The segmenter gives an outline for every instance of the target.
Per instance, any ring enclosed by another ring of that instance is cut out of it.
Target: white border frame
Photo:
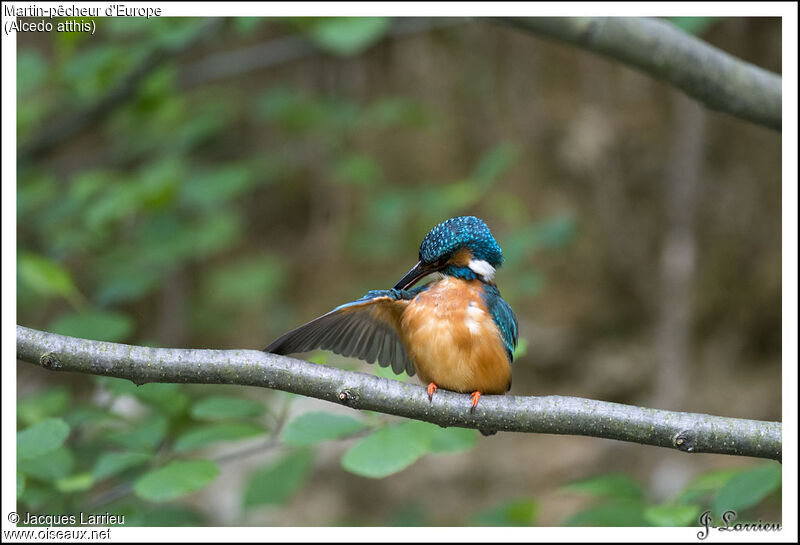
[[[262,16],[317,15],[468,16],[508,15],[555,15],[718,16],[781,16],[783,20],[783,95],[782,166],[783,274],[782,278],[783,400],[784,446],[783,469],[783,530],[780,534],[744,532],[724,534],[726,541],[797,541],[797,451],[798,281],[797,58],[797,5],[792,2],[708,2],[598,3],[592,2],[552,3],[472,2],[455,4],[443,2],[328,3],[324,2],[127,2],[128,6],[161,8],[164,16]],[[374,541],[602,541],[619,542],[652,541],[697,541],[695,528],[567,528],[545,527],[523,528],[315,528],[226,528],[112,528],[111,541],[303,541],[369,542]],[[2,322],[2,442],[2,531],[15,528],[8,521],[8,514],[16,509],[14,444],[15,446],[16,367],[15,363],[16,273],[16,36],[2,34]],[[111,3],[75,2],[17,2],[17,6],[106,6]],[[707,541],[722,541],[722,535],[711,534]],[[5,6],[12,3],[3,2],[3,24],[5,29]]]

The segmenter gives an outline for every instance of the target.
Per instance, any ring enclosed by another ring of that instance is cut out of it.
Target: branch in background
[[[669,93],[673,103],[671,142],[662,188],[663,194],[663,209],[665,218],[658,274],[658,289],[652,290],[656,311],[654,345],[657,362],[652,401],[656,406],[684,406],[690,397],[693,345],[694,299],[697,271],[696,213],[704,179],[705,159],[708,143],[706,135],[706,111],[683,93]],[[657,497],[670,497],[686,486],[693,472],[684,457],[662,460],[651,472],[650,480]]]
[[[310,57],[324,54],[317,45],[303,35],[290,35],[258,44],[211,55],[182,68],[180,81],[183,89],[223,79],[242,76],[252,72],[265,69]],[[396,18],[384,39],[393,39],[437,29],[468,23],[470,19],[462,18]]]
[[[178,57],[192,48],[204,38],[213,37],[223,22],[224,18],[214,18],[200,28],[193,37],[177,47],[160,47],[151,52],[121,80],[119,84],[96,102],[86,108],[60,118],[35,135],[26,143],[20,147],[19,158],[22,163],[38,159],[64,143],[95,127],[117,109],[131,99],[142,81],[165,62]],[[304,36],[289,36],[228,52],[214,54],[190,64],[181,70],[180,87],[184,89],[222,79],[241,76],[250,72],[321,54],[320,49]],[[452,18],[407,19],[401,18],[388,32],[387,37],[393,39],[438,28],[463,24],[468,19]]]
[[[51,370],[79,372],[128,379],[138,384],[158,382],[249,385],[281,390],[345,405],[355,409],[370,410],[429,422],[440,425],[493,430],[592,436],[676,449],[684,452],[715,453],[766,458],[780,460],[782,452],[782,424],[652,409],[572,397],[483,396],[477,408],[470,412],[468,395],[439,391],[430,403],[425,389],[420,386],[253,350],[216,350],[160,349],[78,339],[17,326],[17,358]]]
[[[97,125],[118,107],[124,104],[133,97],[142,81],[168,60],[179,56],[192,48],[199,42],[212,36],[224,22],[224,18],[213,18],[201,26],[191,38],[176,46],[166,46],[157,47],[148,54],[105,95],[85,108],[65,115],[44,127],[26,143],[20,147],[19,156],[20,163],[32,161],[44,156],[58,146],[79,136]]]
[[[652,18],[554,17],[528,18],[501,17],[492,20],[574,45],[636,67],[654,77],[675,86],[713,110],[723,112],[777,130],[781,130],[781,93],[782,77],[741,60],[679,29],[667,21]]]
[[[671,150],[666,162],[663,204],[665,221],[658,275],[658,288],[655,292],[655,305],[658,309],[655,331],[655,352],[658,358],[656,378],[657,393],[654,399],[660,406],[671,401],[681,406],[686,400],[685,393],[688,388],[691,356],[693,351],[691,335],[694,312],[694,288],[697,265],[697,246],[695,229],[696,215],[704,174],[705,153],[707,146],[705,124],[705,113],[700,106],[679,93],[673,93],[674,105]]]

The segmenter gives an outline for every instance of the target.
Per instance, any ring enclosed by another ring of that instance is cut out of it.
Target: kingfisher
[[[518,324],[511,306],[502,298],[495,282],[495,272],[504,262],[502,250],[483,220],[472,216],[453,217],[437,225],[426,235],[420,246],[418,263],[391,289],[370,291],[359,299],[339,306],[327,313],[283,335],[267,347],[264,351],[284,355],[323,349],[390,368],[397,374],[417,375],[426,388],[430,401],[439,388],[471,395],[471,410],[476,407],[482,394],[503,394],[511,388],[511,366],[518,337]],[[434,278],[431,282],[415,287],[418,282],[429,275]]]

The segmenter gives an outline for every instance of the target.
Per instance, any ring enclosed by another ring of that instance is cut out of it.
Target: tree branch
[[[675,86],[713,110],[723,112],[780,131],[782,124],[781,88],[782,78],[778,75],[741,60],[703,41],[680,30],[669,22],[653,18],[619,17],[500,17],[494,21],[571,44],[633,66],[654,77]]]
[[[471,412],[469,398],[463,394],[439,390],[430,403],[425,389],[420,386],[253,350],[205,350],[152,348],[78,339],[17,326],[17,358],[51,370],[80,372],[128,379],[138,384],[158,382],[248,385],[282,390],[348,406],[421,420],[441,425],[494,430],[592,436],[676,449],[684,452],[717,453],[780,460],[782,451],[782,423],[757,421],[669,411],[564,396],[482,396],[477,408]]]

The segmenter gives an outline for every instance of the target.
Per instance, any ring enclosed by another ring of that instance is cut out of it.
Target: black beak
[[[439,269],[434,265],[424,265],[420,260],[394,287],[394,289],[408,289],[425,276],[434,272]]]

